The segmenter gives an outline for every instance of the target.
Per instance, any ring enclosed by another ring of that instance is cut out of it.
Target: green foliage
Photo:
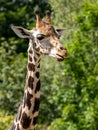
[[[66,59],[63,65],[63,69],[59,77],[55,76],[55,85],[60,86],[60,83],[62,87],[54,87],[54,91],[56,88],[56,96],[52,98],[60,105],[58,106],[60,109],[61,113],[61,118],[58,118],[52,122],[48,129],[51,130],[63,130],[61,129],[68,130],[97,130],[98,128],[98,123],[97,125],[98,119],[98,82],[97,77],[98,79],[98,73],[97,69],[98,65],[98,26],[97,22],[98,16],[98,6],[97,1],[94,3],[90,1],[81,1],[77,3],[78,6],[76,7],[76,3],[73,3],[76,1],[72,1],[68,4],[66,0],[66,7],[66,9],[63,4],[62,6],[65,10],[65,12],[59,13],[60,9],[61,9],[61,5],[58,0],[58,4],[55,5],[59,8],[57,8],[56,12],[58,12],[57,17],[60,17],[60,15],[63,15],[63,19],[67,19],[63,23],[66,27],[68,29],[65,36],[65,39],[67,39],[67,47],[69,55],[68,59]],[[65,2],[64,0],[62,0],[61,4],[62,3]],[[56,23],[60,22],[57,19]],[[66,13],[67,14],[65,16],[64,13]],[[52,7],[55,9],[55,6]],[[70,22],[70,18],[71,16],[71,20]],[[69,29],[69,25],[71,25],[70,27]],[[69,15],[70,12],[70,17]]]
[[[57,68],[60,68],[61,64],[57,63],[59,64],[55,64],[55,62],[58,62],[53,59],[49,57],[44,57],[46,56],[42,57],[41,64],[40,76],[41,78],[41,102],[40,107],[39,118],[39,122],[42,123],[49,123],[56,118],[61,114],[58,107],[59,107],[57,103],[56,101],[55,103],[56,94],[56,90],[54,90],[53,86],[56,87],[58,86],[54,83],[54,79],[56,75],[57,77],[61,71],[62,70]],[[47,115],[47,119],[46,117],[45,115]],[[48,104],[48,108],[47,106]],[[48,73],[45,73],[46,72]],[[48,109],[45,109],[46,108]]]
[[[17,1],[9,1],[5,2],[2,0],[0,2],[0,50],[0,105],[0,130],[8,129],[8,125],[12,123],[9,121],[13,118],[7,117],[2,117],[6,114],[7,115],[16,113],[18,107],[22,99],[25,82],[26,69],[27,57],[27,45],[28,41],[16,38],[14,33],[10,30],[9,25],[11,24],[20,25],[27,28],[32,28],[35,24],[35,18],[33,13],[36,8],[40,8],[42,17],[45,10],[50,8],[50,4],[52,6],[53,14],[53,22],[57,27],[66,27],[66,32],[65,36],[61,39],[63,43],[66,47],[68,51],[68,58],[62,63],[56,63],[54,59],[46,57],[42,57],[41,66],[41,80],[42,84],[41,91],[41,102],[39,118],[37,128],[39,130],[87,130],[98,130],[98,68],[98,8],[98,0],[94,1],[89,0],[85,1],[73,0],[56,0],[49,0],[51,4],[44,3],[38,0],[34,1],[33,0]]]
[[[16,35],[10,30],[10,26],[11,24],[18,25],[28,28],[26,27],[29,26],[34,22],[35,22],[34,12],[37,8],[38,9],[41,11],[41,15],[43,15],[45,11],[45,10],[50,9],[50,6],[48,2],[47,1],[39,0],[33,1],[35,0],[27,0],[23,1],[19,0],[13,0],[15,1],[11,0],[6,1],[4,0],[0,0],[0,37],[2,36],[8,38]],[[32,28],[34,25],[33,23],[33,25]]]
[[[12,116],[2,116],[4,117],[0,117],[0,130],[8,130],[9,126],[9,124],[11,124],[13,119],[15,118]]]

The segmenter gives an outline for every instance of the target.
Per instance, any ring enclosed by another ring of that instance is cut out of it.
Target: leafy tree
[[[70,3],[65,2],[64,0],[60,1],[58,0],[58,1],[51,1],[53,6],[54,4],[53,3],[57,2],[54,7],[54,12],[58,12],[57,17],[59,17],[63,16],[63,21],[65,18],[65,22],[62,22],[66,27],[68,29],[66,33],[65,39],[67,39],[67,47],[69,55],[68,59],[66,59],[63,66],[63,70],[60,76],[55,77],[54,81],[55,81],[53,88],[56,92],[56,96],[53,97],[57,103],[59,108],[60,108],[61,114],[62,112],[61,117],[60,117],[53,121],[48,129],[49,130],[63,130],[61,129],[68,130],[97,130],[98,128],[98,101],[97,103],[98,97],[98,70],[97,72],[98,66],[98,37],[97,32],[98,34],[98,26],[97,22],[98,16],[98,5],[97,3],[98,1],[94,2],[88,1],[78,1],[77,5],[75,1],[70,1]],[[64,12],[59,13],[61,8],[66,11]],[[59,18],[58,20],[53,22],[57,23],[59,22]],[[56,87],[59,86],[61,87]]]

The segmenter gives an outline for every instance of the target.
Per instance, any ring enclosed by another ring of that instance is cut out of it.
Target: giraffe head
[[[27,38],[32,40],[32,44],[35,44],[35,48],[37,47],[40,54],[43,54],[48,55],[54,57],[59,61],[63,61],[67,56],[67,53],[66,48],[64,48],[60,41],[61,34],[62,35],[65,31],[65,29],[56,29],[52,26],[51,21],[51,14],[48,10],[46,13],[45,21],[44,19],[43,21],[40,17],[40,15],[38,11],[36,11],[36,28],[35,28],[31,30],[24,29],[23,27],[17,26],[11,26],[12,30],[20,37],[23,38]]]

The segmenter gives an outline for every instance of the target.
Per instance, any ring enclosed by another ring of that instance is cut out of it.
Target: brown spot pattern
[[[36,67],[39,68],[40,68],[40,64]]]
[[[25,112],[22,114],[21,123],[22,127],[25,129],[27,129],[30,125],[31,121],[30,116],[29,118]]]
[[[36,51],[39,52],[40,50],[39,46],[37,49],[36,47]]]
[[[35,63],[37,60],[37,58],[35,56],[34,59]]]
[[[29,54],[29,61],[31,61],[32,63],[32,58]]]
[[[19,111],[16,117],[16,121],[18,121],[20,119],[22,111],[22,107],[20,105]]]
[[[17,130],[20,130],[19,125],[18,123],[17,126]]]
[[[37,73],[35,74],[38,79],[39,77],[39,72],[35,72]]]
[[[40,100],[39,98],[35,98],[34,106],[33,113],[34,113],[39,110]]]
[[[38,116],[36,118],[35,116],[33,120],[33,124],[34,126],[37,122]]]
[[[34,78],[30,76],[28,80],[28,85],[32,90],[33,88],[33,86]]]
[[[28,107],[29,110],[31,107],[31,98],[34,96],[28,92],[27,91],[27,95],[24,102],[25,102],[25,103]]]
[[[29,52],[31,54],[34,52],[30,49]]]
[[[28,69],[31,71],[35,71],[35,65],[31,63],[28,63]]]
[[[39,56],[41,56],[39,55],[41,54],[36,52],[36,55]]]
[[[40,80],[39,79],[36,85],[35,93],[40,90],[40,86],[41,86]]]

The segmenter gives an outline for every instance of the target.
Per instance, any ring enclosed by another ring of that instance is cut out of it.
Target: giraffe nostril
[[[62,50],[65,48],[61,47],[59,48]]]
[[[63,47],[60,47],[61,50],[67,50]]]

